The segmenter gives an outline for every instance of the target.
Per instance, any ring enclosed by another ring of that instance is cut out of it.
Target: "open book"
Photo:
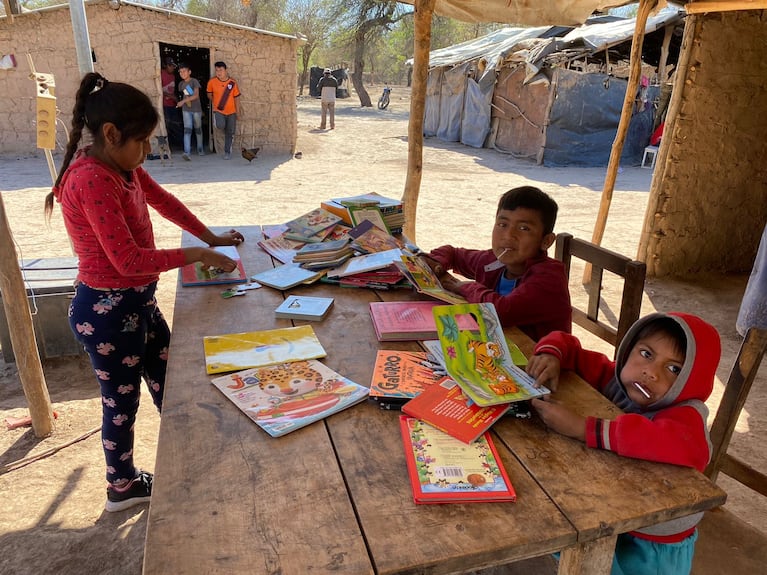
[[[486,406],[532,399],[550,393],[548,389],[542,386],[535,388],[533,379],[524,371],[515,365],[494,306],[491,302],[445,306],[435,306],[433,310],[446,369],[451,377],[459,384],[466,394],[480,406]],[[471,315],[478,325],[478,329],[462,329],[459,323],[465,314]]]

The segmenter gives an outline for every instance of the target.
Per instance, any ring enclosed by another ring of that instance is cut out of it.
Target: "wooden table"
[[[503,564],[561,550],[560,574],[608,573],[617,534],[710,508],[725,502],[725,493],[696,471],[675,466],[632,460],[596,450],[547,430],[539,420],[504,419],[494,426],[497,447],[517,493],[517,503],[414,505],[395,411],[383,411],[368,401],[275,440],[267,435],[212,386],[204,367],[202,336],[291,326],[291,321],[275,319],[274,311],[286,294],[267,287],[224,301],[221,286],[178,288],[163,413],[159,435],[154,490],[149,515],[144,562],[144,574],[244,573],[269,575],[340,574],[449,574]],[[313,284],[289,292],[335,297],[334,308],[323,322],[311,322],[327,353],[326,365],[357,382],[369,385],[376,352],[379,348],[417,350],[417,342],[377,342],[368,312],[370,301],[415,299],[410,290],[380,291]],[[577,409],[609,416],[617,412],[613,405],[572,374],[567,374],[559,395]],[[261,229],[250,226],[243,230],[248,240],[239,248],[246,270],[250,275],[273,265],[271,258],[256,246]],[[526,353],[533,343],[517,330],[510,332]],[[185,246],[197,241],[184,236]]]

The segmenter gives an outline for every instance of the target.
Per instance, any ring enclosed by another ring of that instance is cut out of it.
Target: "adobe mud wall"
[[[638,257],[647,263],[647,275],[684,277],[705,273],[750,272],[767,216],[767,41],[767,11],[751,10],[688,17],[677,76],[650,196]]]
[[[160,86],[160,42],[210,49],[210,62],[226,60],[231,74],[238,82],[242,95],[239,99],[238,136],[246,147],[259,146],[268,153],[291,153],[296,145],[297,125],[295,99],[297,39],[259,32],[252,29],[189,17],[181,14],[121,3],[115,10],[105,1],[86,3],[86,14],[91,45],[96,57],[95,70],[111,80],[131,83],[147,93],[161,111]],[[68,127],[80,77],[69,10],[66,5],[14,16],[12,23],[8,18],[0,18],[0,54],[15,54],[18,64],[17,68],[0,72],[0,152],[31,153],[36,150],[35,115],[35,85],[29,78],[30,71],[25,54],[31,53],[37,71],[55,74],[57,105]]]

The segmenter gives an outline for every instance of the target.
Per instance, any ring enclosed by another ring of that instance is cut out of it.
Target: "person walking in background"
[[[155,293],[160,273],[199,261],[204,266],[233,271],[237,262],[209,247],[157,249],[148,207],[152,206],[159,214],[211,246],[238,245],[244,237],[234,229],[216,236],[182,202],[159,185],[141,166],[151,148],[149,140],[160,118],[148,96],[129,84],[110,82],[97,72],[84,75],[76,96],[69,142],[57,180],[45,200],[45,213],[49,219],[56,200],[60,203],[64,222],[79,264],[75,293],[68,312],[70,328],[88,353],[101,391],[102,417],[101,439],[106,461],[107,497],[106,512],[120,511],[151,499],[153,475],[134,466],[134,426],[139,406],[141,378],[145,380],[157,410],[162,408],[170,330],[156,302]],[[84,128],[90,133],[93,143],[78,150]]]
[[[229,76],[226,63],[220,60],[214,63],[215,71],[215,76],[208,81],[207,92],[212,104],[215,128],[224,131],[224,160],[230,160],[233,140],[236,129],[237,109],[237,98],[241,95],[235,80]]]
[[[330,128],[332,131],[335,127],[334,112],[338,82],[331,74],[331,70],[325,67],[323,76],[318,83],[317,87],[321,93],[321,122],[320,129],[326,129],[326,117],[329,112]]]
[[[182,141],[181,134],[179,128],[179,112],[177,109],[176,84],[176,79],[175,72],[177,67],[175,62],[172,58],[168,57],[163,60],[163,66],[161,70],[161,78],[163,102],[164,121],[169,145],[180,145]]]
[[[182,80],[179,84],[179,91],[182,98],[176,106],[182,110],[184,130],[184,149],[183,160],[190,161],[192,130],[196,136],[197,151],[199,156],[204,156],[202,128],[202,108],[199,96],[201,87],[199,81],[191,76],[191,70],[187,64],[180,63],[178,70]]]

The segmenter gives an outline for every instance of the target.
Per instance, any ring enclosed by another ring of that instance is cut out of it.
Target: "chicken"
[[[258,147],[249,149],[243,148],[241,153],[243,158],[248,160],[249,162],[256,158],[259,151],[260,151],[260,147]]]

